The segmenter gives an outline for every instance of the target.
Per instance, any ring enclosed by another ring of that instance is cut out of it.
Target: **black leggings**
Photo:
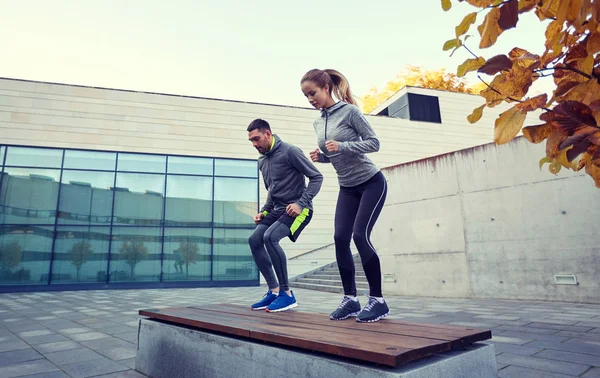
[[[352,237],[359,252],[370,290],[370,296],[382,297],[380,260],[370,240],[371,231],[383,207],[387,193],[387,184],[383,173],[379,172],[370,179],[364,183],[353,187],[340,187],[335,216],[335,229],[334,236],[337,262],[345,294],[355,296],[356,292],[355,275],[355,267],[350,248],[350,244]]]

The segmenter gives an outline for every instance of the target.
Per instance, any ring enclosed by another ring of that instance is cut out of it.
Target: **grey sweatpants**
[[[289,290],[289,286],[287,270],[287,262],[285,253],[279,244],[280,240],[290,235],[290,228],[281,222],[277,221],[270,226],[259,224],[249,238],[249,243],[253,256],[254,260],[257,265],[267,284],[269,289],[274,289],[278,287],[285,291]]]

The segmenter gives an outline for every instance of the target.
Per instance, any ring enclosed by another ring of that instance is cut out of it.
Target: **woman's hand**
[[[328,152],[338,152],[339,150],[339,145],[337,141],[334,141],[330,140],[326,142],[325,146]]]

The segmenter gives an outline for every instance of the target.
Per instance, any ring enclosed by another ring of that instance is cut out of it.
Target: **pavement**
[[[159,289],[14,293],[0,295],[0,378],[24,377],[49,378],[83,377],[124,378],[145,377],[134,370],[137,338],[138,309],[180,307],[223,302],[249,305],[260,298],[267,289],[263,287],[237,288]],[[495,345],[499,377],[539,378],[561,378],[571,377],[600,378],[600,304],[587,304],[539,301],[426,298],[386,296],[391,312],[390,318],[429,323],[448,324],[491,329],[493,337],[489,342]],[[299,305],[294,311],[320,312],[327,313],[335,309],[341,299],[341,295],[302,289],[293,289]],[[360,302],[366,304],[366,296]]]

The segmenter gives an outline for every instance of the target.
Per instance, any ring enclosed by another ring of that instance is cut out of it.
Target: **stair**
[[[337,261],[324,266],[309,272],[301,274],[290,280],[291,286],[294,287],[326,292],[339,293],[343,294],[344,292],[337,265]],[[369,288],[359,255],[355,254],[353,258],[356,270],[355,279],[356,281],[357,295],[368,294]]]

